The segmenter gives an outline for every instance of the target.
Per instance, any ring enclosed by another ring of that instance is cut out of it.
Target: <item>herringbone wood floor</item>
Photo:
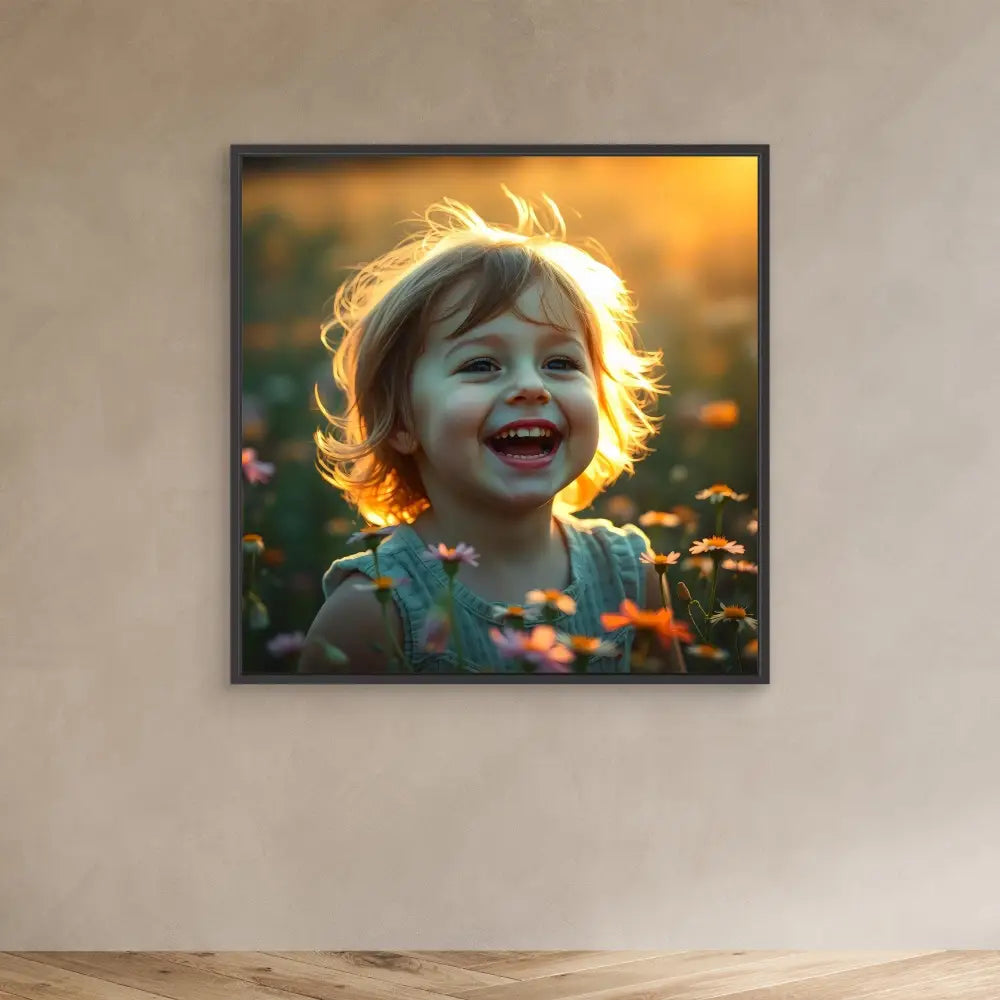
[[[856,952],[726,951],[645,952],[558,951],[542,952],[422,952],[34,952],[0,953],[0,1000],[149,1000],[154,997],[194,1000],[417,1000],[698,1000],[733,998],[745,1000],[1000,1000],[1000,951]]]

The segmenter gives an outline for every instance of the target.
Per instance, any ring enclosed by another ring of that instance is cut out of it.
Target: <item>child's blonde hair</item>
[[[634,460],[652,450],[644,443],[654,433],[659,419],[646,411],[658,395],[670,392],[650,376],[663,354],[645,351],[636,346],[634,305],[624,283],[609,263],[601,263],[593,254],[565,242],[565,224],[553,200],[545,198],[557,223],[553,232],[544,231],[531,205],[502,187],[517,209],[517,227],[488,226],[470,207],[449,198],[430,206],[421,219],[427,226],[363,268],[336,291],[330,320],[322,326],[322,341],[334,354],[332,375],[347,397],[344,417],[331,415],[315,393],[320,410],[339,434],[315,432],[318,470],[369,522],[380,525],[412,520],[429,505],[413,456],[400,454],[388,440],[396,430],[414,428],[409,380],[431,324],[443,318],[436,310],[445,295],[465,279],[474,278],[472,289],[448,316],[472,304],[458,334],[516,307],[520,293],[538,281],[545,310],[545,294],[554,290],[580,323],[594,367],[599,407],[599,439],[596,454],[587,469],[555,497],[555,508],[566,513],[583,509],[623,472],[633,472]],[[331,346],[330,332],[337,329],[344,331],[336,348]],[[590,240],[595,253],[608,259],[601,246]]]

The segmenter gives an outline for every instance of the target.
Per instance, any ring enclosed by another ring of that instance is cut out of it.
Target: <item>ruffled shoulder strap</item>
[[[641,529],[631,523],[619,527],[602,518],[580,519],[573,517],[564,517],[563,522],[576,538],[589,552],[598,569],[600,586],[606,604],[617,606],[617,599],[624,590],[624,596],[642,607],[646,598],[645,589],[646,572],[640,558],[642,553],[651,550],[649,539]],[[609,568],[617,580],[607,578]]]

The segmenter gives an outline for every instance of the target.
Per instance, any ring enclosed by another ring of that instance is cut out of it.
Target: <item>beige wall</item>
[[[0,651],[0,947],[11,949],[746,947],[1000,947],[1000,725],[996,622],[998,265],[1000,9],[984,2],[346,2],[6,0],[0,8],[0,337]],[[768,141],[772,148],[772,681],[768,688],[228,686],[228,144],[232,142],[495,141]]]

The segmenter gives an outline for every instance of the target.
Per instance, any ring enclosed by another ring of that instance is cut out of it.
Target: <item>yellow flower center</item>
[[[393,581],[391,577],[383,576],[378,576],[373,580],[374,585],[377,590],[391,590],[393,585]]]
[[[746,611],[744,608],[736,606],[728,606],[724,608],[724,618],[729,619],[746,619]]]

